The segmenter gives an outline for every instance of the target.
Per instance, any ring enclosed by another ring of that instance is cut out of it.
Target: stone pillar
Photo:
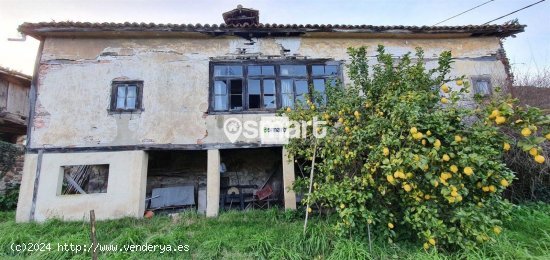
[[[287,150],[283,147],[282,151],[283,181],[284,195],[284,199],[285,209],[296,209],[296,196],[295,192],[291,188],[293,183],[295,179],[294,160],[293,156],[289,156]]]
[[[220,186],[220,154],[218,149],[214,149],[212,150],[208,150],[207,155],[207,194],[206,217],[217,217],[219,210]]]

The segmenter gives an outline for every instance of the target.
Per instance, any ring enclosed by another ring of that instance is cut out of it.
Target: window
[[[490,96],[492,92],[491,82],[489,78],[481,77],[473,77],[472,80],[474,90],[474,94],[483,97]]]
[[[210,112],[233,112],[256,111],[273,112],[280,107],[294,107],[297,102],[305,103],[306,99],[314,97],[313,93],[318,93],[321,97],[321,103],[326,102],[325,87],[327,83],[334,85],[340,74],[338,63],[315,60],[285,62],[281,61],[259,61],[211,62],[211,79],[212,85],[210,93]]]
[[[81,165],[61,166],[61,177],[63,180],[60,189],[60,195],[88,194],[97,193],[106,193],[108,184],[109,168],[109,164],[104,164],[100,165]]]
[[[112,83],[111,112],[138,112],[142,111],[141,103],[142,99],[142,93],[143,81],[116,81]]]

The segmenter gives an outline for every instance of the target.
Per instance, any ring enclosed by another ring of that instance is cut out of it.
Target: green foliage
[[[325,138],[292,139],[287,148],[298,160],[312,160],[315,146],[316,157],[314,191],[304,201],[336,212],[339,217],[334,229],[342,235],[366,236],[367,225],[371,225],[372,233],[391,243],[400,240],[416,241],[426,249],[434,247],[449,250],[474,247],[481,243],[494,240],[501,230],[502,221],[508,217],[510,206],[502,197],[502,193],[515,177],[503,161],[504,143],[511,142],[501,130],[503,126],[519,131],[527,127],[535,134],[525,135],[514,144],[532,148],[545,141],[540,135],[549,131],[548,125],[550,121],[535,109],[523,110],[514,105],[514,100],[500,96],[489,102],[478,97],[478,104],[466,98],[471,86],[462,78],[449,78],[452,59],[450,51],[441,53],[436,68],[427,70],[422,49],[417,49],[414,59],[409,53],[397,59],[378,46],[375,65],[369,66],[366,48],[349,49],[351,60],[349,74],[352,84],[345,87],[327,87],[328,102],[325,107],[317,108],[318,99],[297,106],[296,110],[286,109],[284,114],[292,120],[309,121],[316,117],[328,121],[328,130]],[[294,189],[306,193],[309,179],[296,180]],[[308,134],[316,131],[310,127]]]
[[[183,213],[177,222],[169,217],[157,215],[152,219],[135,220],[130,218],[97,222],[97,239],[100,244],[109,244],[121,246],[126,242],[147,243],[153,245],[188,244],[190,248],[189,252],[178,253],[166,252],[99,252],[100,259],[273,259],[465,259],[523,259],[544,258],[550,255],[550,216],[550,206],[542,204],[513,207],[511,220],[503,223],[504,232],[491,242],[472,249],[464,249],[452,253],[433,250],[424,251],[410,242],[404,241],[389,245],[378,239],[374,240],[372,253],[365,241],[340,237],[331,232],[331,223],[317,218],[311,219],[307,234],[303,235],[302,231],[303,219],[288,221],[283,217],[284,213],[278,211],[275,219],[272,212],[257,211],[243,212],[224,212],[216,219],[208,218],[189,212]],[[65,252],[57,250],[56,243],[90,244],[90,227],[88,222],[63,222],[55,219],[41,224],[33,223],[15,223],[15,213],[11,212],[0,212],[0,258],[63,259],[90,259],[90,253]],[[15,252],[10,249],[11,243],[36,243],[38,242],[52,243],[52,250],[43,252]]]
[[[17,186],[7,188],[4,194],[0,194],[0,211],[7,211],[16,209],[18,200],[19,192],[19,185],[15,185]]]
[[[12,169],[15,163],[16,156],[20,154],[21,152],[16,146],[10,143],[2,141],[0,141],[0,178],[2,178],[6,172]]]

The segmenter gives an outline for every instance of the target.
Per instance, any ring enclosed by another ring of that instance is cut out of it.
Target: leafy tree
[[[466,98],[470,85],[462,78],[449,78],[452,61],[451,52],[441,52],[435,69],[427,69],[422,50],[418,48],[415,55],[407,54],[398,59],[385,52],[384,46],[378,46],[375,65],[369,65],[366,48],[348,49],[351,60],[348,69],[351,84],[345,87],[327,87],[327,103],[323,104],[319,94],[305,104],[297,104],[295,109],[287,108],[280,112],[293,120],[311,120],[317,117],[328,122],[326,138],[315,138],[312,133],[319,130],[310,125],[306,139],[292,139],[286,148],[297,160],[308,161],[315,159],[312,194],[307,193],[310,180],[306,177],[297,179],[294,186],[295,191],[306,193],[303,202],[318,208],[335,212],[338,220],[334,227],[338,233],[364,237],[370,229],[373,236],[393,242],[402,239],[418,241],[426,249],[437,247],[449,249],[460,247],[472,247],[479,243],[491,240],[493,235],[500,233],[502,220],[508,216],[511,205],[502,197],[502,193],[515,177],[503,161],[503,154],[515,143],[499,129],[505,126],[521,132],[523,136],[516,144],[524,150],[537,150],[541,143],[550,138],[549,132],[550,116],[544,116],[537,108],[521,109],[515,106],[513,99],[500,94],[488,101],[477,96],[476,101]],[[532,151],[534,161],[544,163],[545,157]]]

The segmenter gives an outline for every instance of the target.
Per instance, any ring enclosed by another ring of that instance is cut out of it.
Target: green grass
[[[97,222],[97,238],[100,244],[122,245],[127,244],[189,245],[188,252],[122,252],[100,252],[100,259],[157,259],[161,258],[196,259],[367,259],[371,258],[384,259],[550,259],[550,205],[542,204],[518,206],[513,212],[512,220],[506,223],[504,231],[494,242],[485,244],[473,250],[449,253],[423,250],[416,244],[401,242],[396,244],[374,243],[370,253],[367,241],[335,237],[330,230],[330,225],[318,219],[312,219],[307,236],[302,236],[302,221],[291,214],[275,211],[227,212],[214,219],[208,219],[193,213],[183,213],[178,221],[166,216],[156,216],[150,220],[125,219]],[[72,243],[82,245],[90,245],[88,222],[64,222],[53,220],[40,224],[34,223],[16,224],[14,220],[14,212],[0,212],[0,258],[81,259],[90,259],[90,253],[64,251],[57,251],[57,244]],[[15,252],[10,249],[10,245],[23,243],[51,243],[51,251],[37,252]]]

